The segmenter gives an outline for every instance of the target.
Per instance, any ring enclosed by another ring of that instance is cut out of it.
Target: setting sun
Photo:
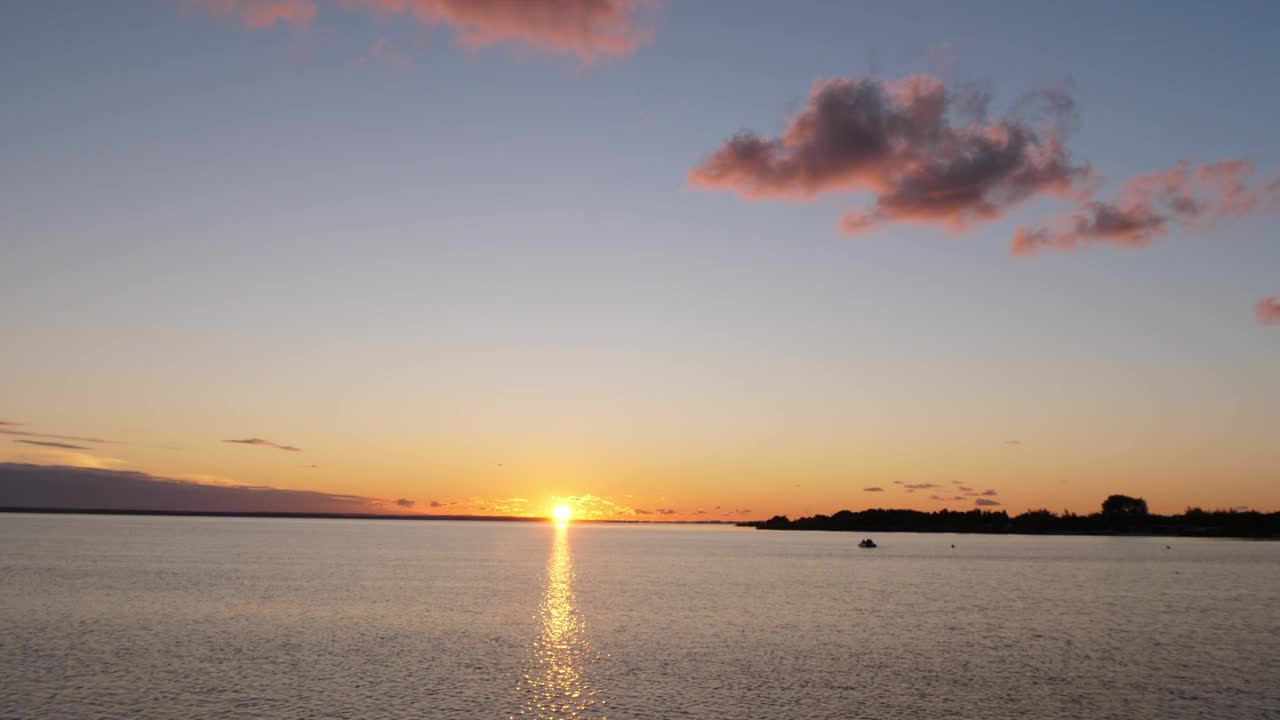
[[[555,522],[562,523],[568,522],[572,516],[572,511],[567,505],[559,504],[553,507],[552,516]]]

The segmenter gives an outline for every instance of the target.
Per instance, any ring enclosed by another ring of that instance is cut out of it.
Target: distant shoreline
[[[1211,510],[1190,507],[1180,515],[1160,515],[1149,513],[1145,499],[1116,494],[1108,497],[1097,514],[1083,515],[1065,512],[1061,515],[1042,509],[1011,516],[1002,510],[937,511],[933,512],[899,509],[842,510],[831,515],[817,515],[793,519],[778,515],[765,521],[739,522],[738,526],[769,530],[852,532],[866,533],[887,532],[944,533],[999,535],[1120,536],[1143,537],[1194,537],[1280,540],[1280,512],[1266,513],[1249,510]]]
[[[403,514],[252,512],[196,511],[131,509],[28,507],[4,506],[0,508],[0,514],[93,515],[184,517],[225,517],[295,519],[348,519],[422,521],[470,521],[495,522],[550,523],[550,518],[511,516]],[[603,524],[724,525],[733,526],[735,522],[710,520],[696,521],[662,520],[576,519],[572,523]]]
[[[890,530],[851,530],[828,528],[789,528],[763,527],[763,521],[736,522],[736,527],[753,528],[759,530],[776,530],[800,532],[862,533],[866,534],[895,533],[970,535],[1072,537],[1123,537],[1146,538],[1186,538],[1264,541],[1280,541],[1280,536],[1270,535],[1261,536],[1216,534],[1211,532],[1135,531],[1048,531],[1042,532],[1011,530],[997,531],[963,530],[896,529]]]

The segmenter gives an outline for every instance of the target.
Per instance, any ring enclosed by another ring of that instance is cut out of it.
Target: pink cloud
[[[1017,228],[1009,253],[1016,256],[1034,255],[1043,250],[1070,252],[1101,244],[1133,248],[1145,247],[1164,236],[1172,227],[1192,231],[1207,231],[1219,220],[1237,219],[1256,212],[1270,196],[1280,197],[1280,182],[1260,188],[1252,182],[1255,168],[1247,160],[1231,159],[1192,167],[1185,159],[1170,170],[1130,178],[1120,189],[1113,201],[1087,200],[1073,214],[1059,217],[1042,226]]]
[[[640,10],[657,4],[651,0],[342,0],[342,5],[351,8],[368,8],[383,14],[408,14],[429,25],[447,24],[457,33],[460,43],[471,49],[510,43],[522,44],[548,53],[577,55],[583,62],[590,62],[601,56],[630,54],[653,39],[654,28],[639,18]]]
[[[316,5],[314,0],[182,0],[185,6],[211,12],[218,15],[237,18],[245,27],[253,29],[267,29],[278,23],[300,26],[310,24],[316,13]]]
[[[1273,296],[1258,301],[1255,307],[1256,311],[1256,316],[1259,323],[1269,325],[1280,325],[1280,297]]]
[[[740,132],[696,166],[687,177],[691,186],[702,190],[729,190],[747,199],[809,200],[822,193],[870,191],[876,197],[870,208],[848,212],[839,220],[842,231],[861,234],[891,223],[911,222],[941,225],[953,231],[998,218],[1030,197],[1043,194],[1074,196],[1091,177],[1087,166],[1073,164],[1052,117],[1066,123],[1074,113],[1074,101],[1065,89],[1045,89],[1026,95],[1018,107],[1046,117],[1037,130],[1023,117],[955,124],[948,110],[965,107],[976,119],[986,115],[985,98],[950,89],[929,75],[915,75],[892,83],[873,78],[839,78],[815,83],[806,107],[791,118],[778,138],[763,138],[751,131]]]

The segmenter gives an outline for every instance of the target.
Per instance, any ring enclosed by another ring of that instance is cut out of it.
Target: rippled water
[[[878,550],[858,550],[855,535],[711,528],[479,523],[2,515],[0,519],[0,718],[657,718],[1280,718],[1280,544],[1200,540],[881,534]]]

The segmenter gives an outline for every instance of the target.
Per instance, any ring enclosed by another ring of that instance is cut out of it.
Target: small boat
[[[872,540],[868,538],[861,541],[858,546],[864,549],[873,549],[878,547],[876,543]]]

